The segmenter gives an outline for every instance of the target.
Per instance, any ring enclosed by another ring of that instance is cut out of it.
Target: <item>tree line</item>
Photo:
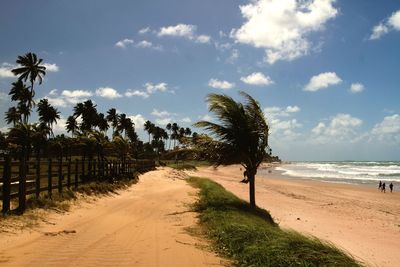
[[[18,79],[11,84],[9,95],[13,104],[5,113],[5,122],[10,125],[8,133],[0,133],[0,150],[10,153],[15,156],[29,157],[31,155],[38,157],[42,155],[71,157],[78,154],[84,157],[96,157],[103,159],[107,155],[115,156],[123,159],[128,157],[133,158],[158,158],[167,152],[186,145],[188,139],[197,138],[197,133],[193,133],[190,128],[181,127],[176,123],[168,123],[165,129],[147,120],[143,126],[149,137],[148,142],[141,141],[136,132],[134,122],[124,113],[119,114],[115,108],[110,108],[106,114],[98,112],[96,104],[90,99],[76,104],[73,108],[73,114],[66,119],[66,130],[71,136],[63,134],[55,136],[52,128],[60,119],[60,111],[50,103],[47,98],[40,99],[36,104],[35,99],[35,86],[42,84],[43,78],[46,74],[46,68],[43,64],[43,59],[37,57],[36,53],[28,53],[22,56],[18,56],[16,62],[18,67],[11,71]],[[38,121],[32,123],[28,120],[36,109]],[[110,137],[106,133],[112,128],[112,133]]]

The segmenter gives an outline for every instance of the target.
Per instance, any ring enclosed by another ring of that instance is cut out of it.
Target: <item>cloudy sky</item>
[[[47,70],[46,78],[41,86],[36,87],[36,98],[46,98],[61,111],[63,119],[57,124],[57,132],[61,132],[66,117],[71,115],[73,104],[91,98],[97,105],[99,111],[104,112],[113,107],[132,118],[140,135],[144,138],[142,124],[148,119],[162,126],[171,121],[187,127],[199,119],[212,119],[204,101],[207,93],[225,93],[239,100],[238,90],[246,91],[260,102],[271,127],[270,144],[274,153],[286,160],[400,160],[400,2],[392,0],[308,0],[257,0],[241,1],[223,0],[181,1],[173,0],[121,1],[89,0],[27,1],[16,0],[0,2],[0,115],[12,105],[7,95],[14,78],[10,71],[15,65],[16,57],[30,51],[37,53],[46,62]],[[8,126],[1,119],[0,129],[5,130]]]

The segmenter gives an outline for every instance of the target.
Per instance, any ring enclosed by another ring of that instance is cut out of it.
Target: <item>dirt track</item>
[[[0,266],[10,266],[175,266],[219,266],[222,261],[213,254],[199,247],[205,243],[185,233],[185,227],[196,225],[195,213],[189,211],[187,204],[194,201],[196,190],[178,177],[182,174],[170,169],[163,169],[142,175],[139,183],[115,196],[102,198],[93,203],[84,205],[72,211],[68,214],[58,215],[51,220],[54,224],[46,224],[31,232],[25,231],[16,235],[0,234]]]

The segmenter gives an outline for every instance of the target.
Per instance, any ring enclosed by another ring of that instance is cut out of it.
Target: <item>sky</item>
[[[8,95],[11,83],[17,79],[9,71],[15,67],[16,57],[32,51],[43,59],[47,68],[46,80],[35,88],[36,99],[47,98],[61,113],[62,118],[55,127],[55,133],[63,133],[66,120],[76,103],[91,99],[97,104],[98,111],[105,113],[113,107],[131,118],[142,140],[148,140],[142,126],[147,119],[163,127],[169,122],[175,122],[184,127],[191,127],[193,131],[202,132],[191,125],[198,120],[215,120],[208,111],[205,100],[208,93],[226,94],[238,101],[243,100],[237,92],[245,91],[258,100],[270,126],[270,146],[274,154],[285,160],[400,160],[400,0],[252,0],[246,1],[216,0],[158,0],[136,1],[122,0],[46,1],[42,0],[28,1],[15,0],[0,2],[0,114],[4,114],[12,104]],[[5,131],[8,127],[3,118],[0,122],[0,130]]]

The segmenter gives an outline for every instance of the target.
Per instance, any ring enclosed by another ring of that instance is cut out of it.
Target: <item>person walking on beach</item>
[[[385,189],[386,186],[384,181],[382,185],[381,191],[385,193],[386,191],[386,187]]]
[[[246,169],[243,173],[244,178],[243,179],[243,180],[239,182],[244,183],[248,183],[247,171]]]
[[[379,183],[378,189],[380,190],[382,186],[382,182],[380,180]]]
[[[393,190],[393,183],[391,182],[389,186],[390,190],[391,194]]]

